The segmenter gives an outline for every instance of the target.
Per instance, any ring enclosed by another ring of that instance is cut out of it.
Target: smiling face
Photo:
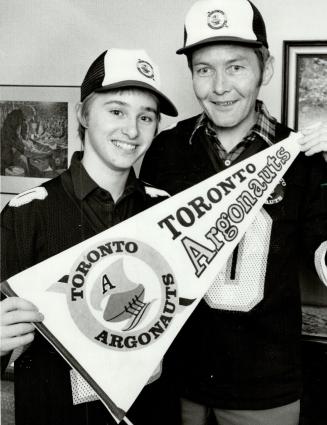
[[[192,56],[192,74],[194,91],[198,100],[206,114],[218,128],[225,129],[238,128],[242,127],[247,132],[255,122],[256,118],[255,106],[260,87],[261,73],[258,59],[253,48],[237,45],[224,45],[217,44],[203,47],[195,51]],[[268,60],[263,71],[262,80],[262,84],[268,84],[272,75],[272,68],[270,60]]]
[[[86,116],[82,117],[80,112],[78,113],[79,119],[85,128],[85,134],[83,164],[93,177],[101,173],[119,173],[127,174],[132,166],[148,149],[155,135],[159,118],[157,98],[149,92],[136,89],[129,89],[120,91],[99,93],[93,94],[88,106]]]

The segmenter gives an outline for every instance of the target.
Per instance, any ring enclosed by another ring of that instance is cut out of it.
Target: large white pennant
[[[119,423],[157,367],[172,341],[208,289],[264,203],[300,151],[295,139],[300,135],[292,134],[289,138],[265,150],[125,221],[67,250],[12,277],[2,284],[3,291],[10,295],[17,295],[33,302],[45,316],[43,324],[37,326],[40,331],[91,386]]]

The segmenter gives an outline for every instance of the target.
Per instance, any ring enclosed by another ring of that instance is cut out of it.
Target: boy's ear
[[[75,109],[77,118],[79,123],[85,128],[87,128],[87,124],[85,116],[82,113],[82,102],[80,102],[76,104]]]

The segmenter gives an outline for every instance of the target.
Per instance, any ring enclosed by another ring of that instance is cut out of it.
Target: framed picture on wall
[[[81,143],[78,134],[78,125],[75,113],[75,105],[79,100],[80,88],[76,86],[36,86],[0,85],[0,131],[1,159],[1,194],[14,194],[27,190],[61,174],[68,167],[73,152],[81,149]]]
[[[327,119],[327,40],[311,40],[306,41],[294,40],[283,42],[283,81],[282,104],[282,119],[283,123],[296,130],[312,125],[319,121]]]

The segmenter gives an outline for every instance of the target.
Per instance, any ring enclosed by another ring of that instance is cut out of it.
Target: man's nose
[[[213,89],[215,93],[221,95],[230,90],[230,83],[228,75],[225,74],[227,73],[221,72],[216,72],[215,76],[213,80]]]

